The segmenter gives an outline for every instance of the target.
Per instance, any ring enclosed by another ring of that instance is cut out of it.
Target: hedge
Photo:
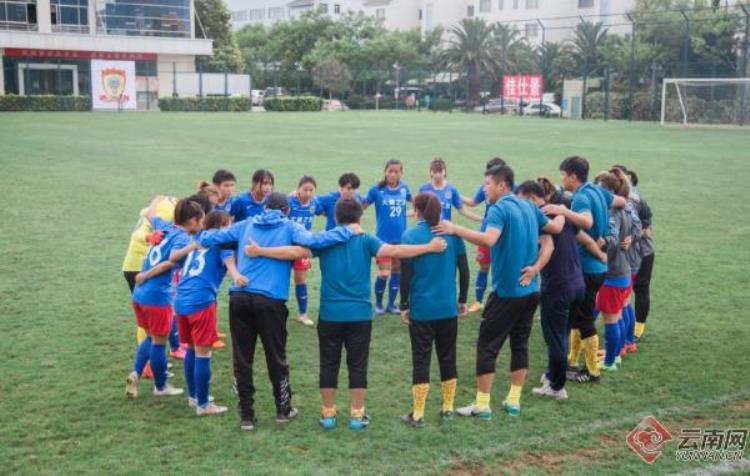
[[[34,95],[22,96],[11,94],[7,95],[0,95],[0,111],[91,111],[91,102],[90,97],[86,96],[56,95]]]
[[[275,97],[264,98],[264,107],[266,111],[280,112],[299,111],[320,111],[322,107],[323,102],[320,98],[313,96],[275,96]]]
[[[245,112],[250,111],[252,106],[250,98],[242,97],[221,97],[208,96],[204,97],[163,97],[158,100],[159,107],[162,112],[222,112],[226,111],[233,112]]]

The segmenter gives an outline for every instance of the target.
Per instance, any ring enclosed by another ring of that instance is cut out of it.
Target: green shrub
[[[226,111],[233,112],[246,112],[251,110],[251,99],[244,97],[219,97],[207,96],[205,97],[163,97],[158,99],[159,107],[162,112],[222,112]]]
[[[11,94],[7,95],[0,95],[0,111],[91,111],[91,99],[87,96],[53,95],[37,95],[21,96]]]
[[[322,106],[323,102],[320,98],[312,96],[297,96],[293,97],[289,96],[274,96],[276,97],[264,98],[264,108],[268,111],[278,112],[301,111],[320,111]]]
[[[447,98],[438,98],[434,99],[431,106],[433,110],[438,111],[448,111],[452,110],[453,106],[451,99]]]

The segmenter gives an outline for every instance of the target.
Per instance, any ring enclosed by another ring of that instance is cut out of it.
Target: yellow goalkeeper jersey
[[[149,220],[145,216],[148,209],[145,208],[140,211],[139,218],[131,234],[130,242],[128,248],[122,267],[122,271],[127,272],[140,272],[142,267],[143,261],[149,248],[149,244],[146,238],[152,231],[152,226]],[[162,197],[157,204],[156,211],[157,216],[168,221],[173,221],[174,217],[174,210],[177,200],[175,197]]]

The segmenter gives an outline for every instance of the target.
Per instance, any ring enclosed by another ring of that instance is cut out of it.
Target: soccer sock
[[[598,352],[599,344],[598,335],[594,334],[594,335],[582,341],[582,343],[584,350],[586,367],[590,375],[597,376],[599,375],[598,357]]]
[[[488,279],[488,271],[484,271],[480,270],[477,274],[475,285],[476,298],[477,302],[483,302],[484,295],[487,287]]]
[[[174,352],[178,351],[180,344],[178,332],[177,328],[176,319],[173,317],[171,321],[171,325],[169,337],[169,343],[170,349]]]
[[[151,352],[152,342],[151,338],[147,336],[139,345],[136,351],[134,360],[133,369],[138,375],[140,377],[148,361]]]
[[[151,347],[150,360],[152,371],[154,375],[154,379],[155,387],[160,390],[162,390],[167,380],[167,367],[166,346],[163,344],[153,344]]]
[[[209,403],[209,392],[211,376],[211,356],[195,356],[195,383],[197,402],[199,406],[203,407]]]
[[[475,404],[477,408],[484,410],[489,410],[490,406],[490,394],[477,391]]]
[[[615,357],[619,354],[617,347],[619,343],[620,326],[616,323],[605,323],[605,343],[606,353],[604,362],[606,366],[610,366],[614,364]]]
[[[640,339],[643,334],[644,333],[646,324],[641,322],[636,322],[634,327],[634,331],[635,337],[639,338]]]
[[[336,417],[336,406],[334,405],[331,407],[322,406],[322,417],[327,418],[332,418]]]
[[[136,335],[137,339],[137,343],[140,344],[148,337],[146,330],[140,327],[137,327],[137,333]]]
[[[635,343],[635,315],[633,307],[631,304],[628,304],[625,309],[627,312],[627,318],[626,322],[627,326],[626,343],[631,344]]]
[[[515,385],[511,384],[509,391],[505,400],[507,404],[516,406],[520,406],[520,399],[521,395],[522,387],[521,385]]]
[[[383,296],[384,294],[387,282],[386,278],[382,277],[379,274],[375,281],[375,285],[376,303],[378,307],[382,307]]]
[[[306,314],[307,310],[307,284],[296,284],[295,287],[295,292],[300,314]]]
[[[618,329],[619,335],[617,352],[620,354],[623,352],[625,344],[625,339],[627,331],[626,321],[623,315],[618,322]]]
[[[412,386],[413,406],[412,419],[417,420],[424,418],[424,413],[426,402],[427,397],[429,390],[429,384],[417,384]]]
[[[580,329],[572,329],[570,333],[570,348],[568,358],[568,366],[578,366],[578,363],[580,356],[582,344]]]
[[[398,293],[400,289],[400,274],[396,273],[392,273],[390,277],[389,288],[388,305],[389,309],[395,307],[395,303]]]
[[[457,385],[457,379],[453,378],[442,382],[442,410],[445,412],[454,412],[454,402]]]
[[[351,418],[361,419],[363,418],[365,413],[365,410],[364,405],[363,407],[356,409],[352,407],[350,409],[350,414]]]
[[[189,397],[196,398],[195,379],[195,358],[196,360],[195,352],[193,348],[188,348],[186,352],[185,357],[183,362],[184,370],[184,375]]]

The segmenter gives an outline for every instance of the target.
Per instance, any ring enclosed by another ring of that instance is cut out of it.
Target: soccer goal
[[[750,119],[750,78],[714,78],[710,79],[698,78],[665,78],[662,87],[661,116],[661,124],[674,123],[681,123],[686,126],[697,124],[734,124],[742,125],[747,124]]]

